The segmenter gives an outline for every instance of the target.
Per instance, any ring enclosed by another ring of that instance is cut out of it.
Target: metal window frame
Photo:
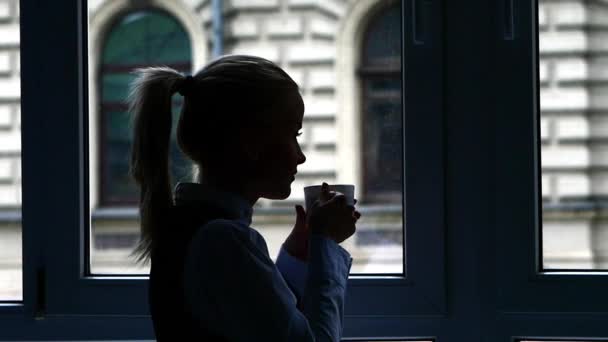
[[[23,190],[24,300],[22,304],[0,306],[0,337],[14,340],[54,338],[79,339],[153,339],[153,332],[147,306],[147,277],[87,277],[86,256],[89,242],[85,233],[89,226],[90,216],[88,204],[88,113],[86,36],[87,6],[84,0],[58,1],[21,1],[22,111]],[[444,193],[443,104],[441,91],[443,76],[442,61],[442,2],[436,1],[426,8],[427,27],[433,28],[422,36],[415,34],[412,26],[404,24],[404,96],[413,99],[404,105],[406,114],[405,150],[411,163],[405,178],[410,196],[417,201],[407,201],[407,245],[404,252],[404,260],[425,260],[408,263],[407,276],[354,276],[349,279],[344,327],[344,336],[427,336],[431,336],[447,313],[445,282]],[[403,12],[405,24],[411,22],[415,0],[404,0]],[[406,327],[404,321],[421,322],[416,330]],[[433,64],[432,72],[425,72],[416,66]],[[425,86],[409,86],[423,79]],[[430,106],[425,99],[432,96],[435,101]],[[39,61],[39,56],[45,56],[44,64]],[[416,149],[407,146],[425,146]]]
[[[495,97],[494,146],[495,155],[494,178],[503,182],[495,181],[494,221],[495,231],[495,258],[485,265],[496,274],[495,293],[495,318],[488,321],[488,331],[496,341],[543,340],[606,340],[608,336],[608,297],[603,294],[608,285],[608,272],[566,271],[562,272],[546,271],[542,270],[542,209],[540,140],[540,114],[538,61],[539,57],[538,36],[538,0],[532,1],[503,0],[495,4],[497,23],[494,37],[495,59],[496,94],[509,94]],[[517,245],[517,253],[512,247]]]

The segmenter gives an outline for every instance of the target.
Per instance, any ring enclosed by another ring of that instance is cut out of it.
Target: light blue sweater
[[[342,334],[344,300],[348,276],[352,263],[352,258],[348,252],[331,239],[313,234],[309,243],[309,262],[305,263],[291,256],[281,247],[276,264],[270,258],[265,240],[259,232],[251,227],[253,209],[249,203],[239,195],[196,183],[178,183],[175,190],[175,204],[187,202],[201,203],[210,202],[228,212],[236,219],[218,219],[210,221],[196,232],[189,247],[184,272],[185,295],[196,320],[213,332],[226,337],[231,341],[340,341]],[[301,310],[296,307],[299,297]]]

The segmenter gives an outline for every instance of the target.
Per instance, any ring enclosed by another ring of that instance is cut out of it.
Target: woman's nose
[[[300,150],[298,162],[298,164],[302,164],[306,161],[306,157],[302,151]]]

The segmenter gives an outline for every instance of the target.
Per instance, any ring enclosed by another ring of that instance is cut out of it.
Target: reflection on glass
[[[21,152],[20,73],[19,25],[18,0],[0,2],[0,68],[0,301],[19,301],[23,300],[22,291],[22,255],[21,202]]]
[[[285,69],[300,86],[306,110],[300,143],[308,161],[299,167],[290,198],[283,201],[259,200],[256,204],[252,225],[264,235],[272,258],[276,258],[279,248],[295,222],[294,204],[303,202],[303,187],[323,182],[355,184],[359,210],[363,215],[359,221],[356,235],[342,244],[354,257],[352,273],[403,273],[403,136],[401,72],[401,42],[400,1],[390,0],[369,7],[361,16],[349,18],[353,14],[343,6],[325,8],[324,1],[317,5],[325,11],[334,11],[332,17],[321,11],[303,11],[289,6],[277,16],[278,8],[249,6],[246,2],[225,3],[224,13],[239,13],[224,16],[223,54],[257,54],[275,62]],[[124,103],[133,68],[160,64],[169,66],[188,74],[193,71],[193,65],[204,65],[212,58],[213,34],[211,27],[212,9],[208,1],[197,7],[160,0],[153,9],[138,3],[121,8],[110,0],[89,1],[90,89],[90,180],[92,224],[91,245],[91,271],[103,274],[148,273],[147,267],[139,267],[128,256],[138,240],[139,221],[137,211],[138,189],[128,175],[128,160],[132,136]],[[176,96],[173,130],[172,165],[173,182],[191,181],[192,167],[175,142],[175,131],[182,99]],[[350,36],[341,37],[338,28],[341,21],[356,22]],[[341,39],[354,43],[347,55],[339,55],[335,43]],[[338,127],[339,122],[356,122],[354,131]],[[347,132],[343,140],[353,142],[340,144],[338,132]],[[352,89],[352,96],[337,96],[346,89]],[[191,25],[192,16],[198,18],[202,24]],[[206,61],[193,61],[194,56],[206,56]],[[191,11],[191,18],[179,16],[184,11]]]
[[[543,216],[542,247],[544,269],[596,270],[608,268],[608,152],[608,104],[606,100],[607,90],[608,62],[603,49],[605,30],[593,22],[593,17],[586,13],[607,14],[608,10],[605,6],[592,3],[558,2],[540,0],[539,5],[539,26],[540,130]]]

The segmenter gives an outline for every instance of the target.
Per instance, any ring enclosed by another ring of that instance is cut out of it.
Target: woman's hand
[[[308,261],[308,250],[310,231],[308,223],[309,218],[307,217],[307,213],[301,205],[295,205],[296,215],[296,222],[290,234],[286,239],[283,246],[288,254],[302,261]],[[332,199],[338,193],[328,190],[328,187],[324,187],[322,190],[320,201],[326,202]],[[353,206],[346,206],[350,212],[352,208],[351,218],[354,220],[355,224],[361,215]],[[354,204],[356,204],[358,200],[354,199]]]
[[[296,213],[296,222],[290,234],[284,242],[283,246],[288,254],[302,261],[307,261],[308,257],[308,251],[309,231],[307,223],[306,210],[300,205],[295,205]]]
[[[312,206],[309,210],[308,219],[308,225],[312,233],[320,234],[332,239],[337,243],[341,243],[349,237],[353,235],[356,229],[355,225],[361,214],[355,210],[354,205],[347,205],[345,195],[339,192],[329,191],[329,185],[324,182],[321,189],[320,197]],[[353,203],[356,204],[356,198]]]

